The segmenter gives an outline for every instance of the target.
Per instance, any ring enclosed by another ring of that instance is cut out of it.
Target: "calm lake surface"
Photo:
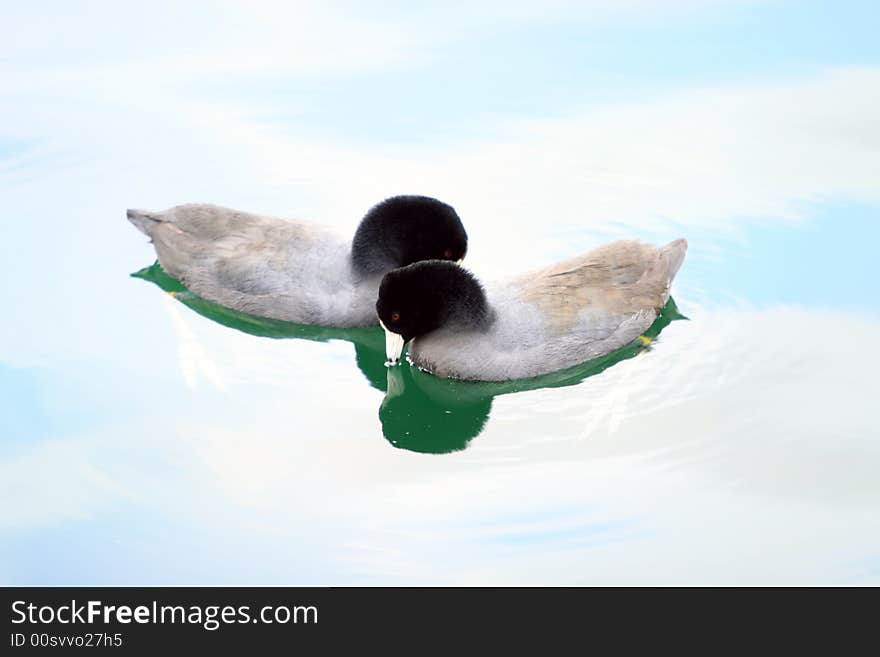
[[[0,31],[0,259],[0,584],[880,584],[880,422],[878,416],[880,309],[876,270],[880,228],[880,53],[870,17],[840,10],[840,30],[830,29],[826,3],[736,3],[719,14],[706,3],[665,11],[547,9],[457,18],[439,9],[380,14],[381,20],[315,6],[301,16],[281,5],[265,15],[242,3],[208,18],[188,9],[171,20],[145,10],[132,18],[112,2],[94,16],[57,15],[57,39],[44,38],[43,15],[22,5]],[[658,243],[685,236],[691,245],[652,343],[537,380],[490,386],[442,381],[407,366],[385,368],[382,333],[298,327],[239,315],[196,298],[159,272],[151,244],[125,220],[126,207],[161,209],[183,202],[210,202],[260,213],[313,219],[349,236],[370,205],[400,192],[433,195],[455,206],[471,238],[466,264],[484,280],[525,272],[625,236]],[[136,24],[149,39],[120,38],[120,25]]]
[[[242,316],[194,297],[152,266],[136,273],[144,281],[116,272],[116,294],[105,295],[99,282],[80,290],[87,308],[100,296],[100,317],[59,309],[36,330],[69,348],[28,367],[5,365],[2,371],[6,425],[2,450],[2,576],[5,583],[335,583],[866,582],[878,580],[878,445],[873,411],[876,323],[842,314],[790,308],[767,310],[707,308],[679,294],[680,320],[671,304],[653,331],[659,335],[648,349],[633,345],[602,361],[533,381],[494,385],[442,381],[407,366],[385,368],[381,330],[344,331],[303,327]],[[115,352],[83,359],[77,351],[76,327],[106,335]]]

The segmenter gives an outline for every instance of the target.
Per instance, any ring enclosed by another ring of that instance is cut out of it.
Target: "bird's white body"
[[[303,324],[349,327],[376,325],[375,301],[381,275],[361,276],[354,271],[351,261],[351,241],[313,223],[257,215],[208,204],[186,204],[161,212],[129,210],[129,219],[153,241],[160,264],[167,273],[180,281],[191,291],[208,300],[246,313]]]
[[[513,279],[485,285],[487,300],[494,317],[490,327],[464,331],[459,327],[442,328],[411,340],[408,352],[410,360],[416,365],[439,376],[472,380],[499,381],[532,377],[573,366],[611,352],[639,337],[653,322],[669,297],[669,287],[684,257],[687,245],[683,239],[660,248],[634,241],[622,241],[609,244],[583,255]]]

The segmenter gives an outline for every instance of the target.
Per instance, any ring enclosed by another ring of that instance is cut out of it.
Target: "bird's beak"
[[[464,259],[464,257],[461,258],[457,260],[457,264],[460,265],[463,263]]]
[[[389,330],[384,324],[380,322],[385,332],[386,342],[386,356],[387,358],[386,365],[394,365],[399,364],[404,345],[404,340],[402,336]]]

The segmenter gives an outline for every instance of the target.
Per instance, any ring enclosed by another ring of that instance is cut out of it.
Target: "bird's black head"
[[[402,338],[399,346],[412,339],[449,326],[459,326],[464,329],[479,328],[491,322],[491,312],[482,286],[473,274],[455,263],[446,261],[430,260],[417,263],[392,271],[385,275],[380,285],[376,307],[378,316],[387,331]],[[399,352],[386,354],[393,361],[400,357]]]
[[[433,198],[422,196],[397,196],[385,200],[370,209],[361,222],[353,239],[351,253],[354,267],[360,274],[379,274],[423,260],[434,259],[457,261],[465,256],[467,249],[467,235],[459,217],[452,207]]]

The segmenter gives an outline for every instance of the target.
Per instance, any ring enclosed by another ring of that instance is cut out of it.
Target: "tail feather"
[[[160,213],[136,209],[127,209],[127,218],[133,225],[146,235],[152,238],[155,227],[162,221]]]
[[[665,256],[669,264],[667,274],[669,283],[671,283],[682,264],[686,254],[688,244],[686,240],[682,238],[674,240],[660,249],[661,253]]]

